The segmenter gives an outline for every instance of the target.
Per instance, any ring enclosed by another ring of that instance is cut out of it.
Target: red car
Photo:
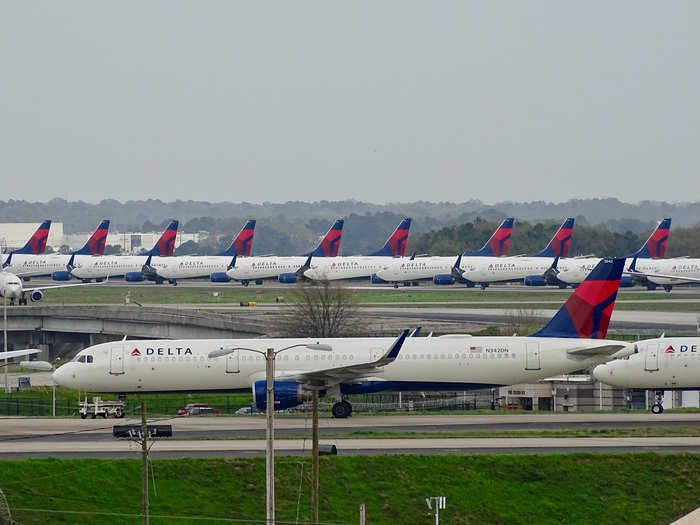
[[[217,415],[221,412],[217,409],[211,408],[208,404],[204,403],[195,403],[191,404],[187,404],[185,408],[178,410],[178,415],[186,415],[190,416],[195,415],[199,415],[212,414]]]

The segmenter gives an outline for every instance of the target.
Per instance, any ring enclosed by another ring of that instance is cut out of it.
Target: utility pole
[[[140,399],[141,409],[141,434],[142,456],[142,507],[143,525],[149,525],[149,497],[148,474],[148,432],[146,414],[145,400]]]
[[[360,505],[360,525],[366,525],[366,508],[364,503]]]
[[[267,425],[266,436],[266,521],[267,525],[274,525],[275,521],[275,498],[274,491],[275,487],[274,472],[274,375],[275,353],[273,348],[268,348],[265,356],[266,360],[266,421]]]
[[[319,433],[319,397],[318,390],[312,390],[312,485],[311,489],[312,509],[312,523],[319,523]]]
[[[8,326],[7,323],[7,297],[3,296],[3,306],[4,328],[4,352],[8,352],[7,333]],[[9,394],[11,392],[9,383],[8,374],[8,359],[6,354],[4,366],[5,392]]]

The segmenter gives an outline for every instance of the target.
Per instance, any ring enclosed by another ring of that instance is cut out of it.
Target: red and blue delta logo
[[[670,345],[665,349],[665,353],[675,353],[675,350],[673,346],[671,345]]]
[[[142,355],[139,349],[137,348],[135,348],[131,351],[130,356],[134,356],[141,357]]]

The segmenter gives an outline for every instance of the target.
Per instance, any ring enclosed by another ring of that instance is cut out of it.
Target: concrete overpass
[[[126,335],[131,338],[159,339],[210,338],[246,338],[257,337],[265,333],[265,319],[246,316],[238,312],[215,312],[174,307],[144,307],[133,305],[86,306],[56,305],[17,307],[8,308],[8,344],[10,348],[32,347],[44,350],[41,359],[52,359],[97,343],[120,339]]]

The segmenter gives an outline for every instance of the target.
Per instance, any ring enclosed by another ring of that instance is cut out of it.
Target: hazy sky
[[[250,202],[357,198],[374,202],[428,200],[564,200],[577,197],[615,196],[629,202],[647,199],[696,201],[700,148],[700,3],[687,1],[509,2],[338,2],[12,1],[3,2],[0,24],[0,161],[3,183],[0,200],[65,198],[95,202],[108,197],[122,200],[147,198]]]

